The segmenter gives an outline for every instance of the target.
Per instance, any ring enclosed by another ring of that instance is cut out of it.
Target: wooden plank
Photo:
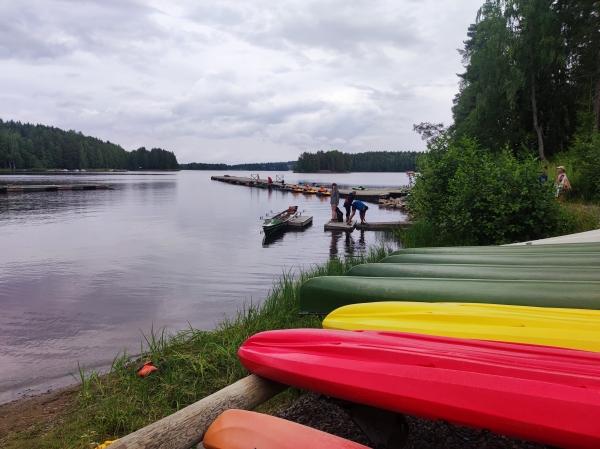
[[[400,221],[398,222],[377,222],[373,223],[363,224],[358,223],[356,226],[357,229],[362,230],[374,230],[393,229],[401,227],[405,228],[411,226],[413,222],[407,221]]]
[[[222,412],[229,409],[251,410],[289,387],[253,374],[177,412],[118,440],[110,446],[110,449],[188,449],[201,442],[207,429]]]
[[[324,228],[325,230],[334,231],[340,231],[351,232],[355,229],[356,225],[356,221],[354,219],[349,226],[345,221],[341,222],[329,222],[325,223]]]
[[[292,219],[288,221],[288,225],[290,226],[297,227],[302,227],[306,226],[312,222],[314,217],[310,216],[300,216]]]

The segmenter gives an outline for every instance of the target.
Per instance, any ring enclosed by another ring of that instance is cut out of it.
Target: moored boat
[[[264,220],[263,229],[265,235],[271,235],[277,231],[282,229],[287,226],[289,220],[295,216],[298,210],[298,206],[291,206],[287,209],[279,213],[272,217],[267,218]]]

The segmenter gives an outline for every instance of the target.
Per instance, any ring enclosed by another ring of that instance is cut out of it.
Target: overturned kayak
[[[327,314],[344,305],[388,301],[484,303],[541,307],[590,309],[600,309],[600,281],[558,281],[451,279],[337,276],[325,276],[307,280],[300,286],[300,314]]]
[[[442,264],[473,264],[496,265],[523,265],[546,266],[579,266],[600,267],[600,253],[591,253],[531,254],[519,254],[400,254],[388,256],[380,261],[380,263],[419,263]]]
[[[323,328],[346,330],[383,330],[452,337],[532,344],[600,352],[600,310],[567,309],[487,304],[391,302],[375,303],[344,306],[331,312],[323,322]]]
[[[512,254],[521,253],[526,254],[547,253],[559,256],[565,253],[600,253],[600,243],[563,243],[565,244],[527,245],[505,246],[469,246],[447,247],[432,247],[410,248],[399,250],[392,253],[392,255],[403,254],[490,254],[494,253],[501,254]]]
[[[203,447],[207,449],[247,449],[251,448],[266,449],[304,449],[308,447],[342,449],[368,449],[366,446],[305,426],[284,419],[249,411],[231,409],[222,413],[209,428],[204,436]]]
[[[247,339],[238,352],[241,363],[253,373],[285,384],[354,402],[432,420],[443,420],[450,423],[561,447],[598,448],[600,441],[600,354],[566,349],[495,342],[458,339],[391,332],[356,332],[310,329],[288,330],[264,332]]]
[[[530,266],[496,265],[452,264],[445,264],[381,263],[372,263],[355,266],[348,271],[348,276],[381,277],[445,278],[476,279],[521,280],[539,280],[546,279],[556,281],[560,280],[575,281],[600,281],[600,267],[564,267],[552,266],[548,267]]]

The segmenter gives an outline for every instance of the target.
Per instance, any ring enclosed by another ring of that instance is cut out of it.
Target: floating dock
[[[293,218],[288,221],[288,226],[300,228],[302,228],[308,225],[313,222],[313,218],[314,217],[306,215],[308,216],[300,216]]]
[[[389,230],[399,228],[405,228],[411,226],[413,222],[407,221],[401,221],[397,222],[377,222],[365,224],[357,224],[356,228],[360,230]]]
[[[353,220],[349,226],[345,221],[341,222],[334,222],[332,221],[325,223],[324,228],[327,231],[340,231],[351,232],[355,229],[356,225],[356,220]]]
[[[357,200],[378,204],[381,198],[399,198],[406,195],[403,191],[397,190],[361,190],[339,189],[341,198],[345,198],[350,192],[354,192]],[[244,177],[238,177],[226,175],[222,176],[211,176],[211,180],[230,183],[236,185],[244,185],[250,187],[257,187],[264,188],[269,186],[275,189],[281,189],[282,187],[281,182],[274,182],[268,185],[267,180],[261,179],[257,180],[252,178]],[[286,186],[290,186],[292,184],[286,184]]]
[[[61,185],[15,185],[7,184],[9,185],[0,186],[0,193],[23,193],[47,191],[77,190],[96,190],[109,189],[111,185],[109,184],[83,184]]]

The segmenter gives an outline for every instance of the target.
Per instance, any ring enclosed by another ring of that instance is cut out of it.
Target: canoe
[[[315,391],[332,397],[432,420],[443,420],[451,424],[489,430],[495,433],[561,447],[600,448],[600,353],[508,343],[458,339],[391,332],[362,331],[357,332],[311,329],[260,332],[246,341],[238,351],[241,363],[253,373],[295,387]]]
[[[555,255],[563,254],[564,252],[571,253],[600,253],[600,243],[565,243],[561,244],[552,244],[496,246],[471,246],[449,247],[435,247],[409,248],[396,251],[391,255],[406,254],[490,254],[494,253],[503,254],[511,254],[522,253],[526,254],[547,253]]]
[[[591,266],[600,267],[600,253],[583,253],[571,254],[562,252],[561,254],[402,254],[389,256],[379,261],[382,263],[420,263],[443,264],[473,264],[496,265],[526,265],[549,266]]]
[[[344,305],[389,301],[483,303],[544,307],[590,309],[600,310],[600,281],[579,281],[477,280],[453,279],[370,277],[344,276],[327,276],[310,279],[301,285],[299,294],[300,314],[327,314]]]
[[[404,264],[382,263],[356,265],[347,272],[348,276],[377,277],[389,277],[440,278],[482,279],[515,280],[540,280],[547,279],[555,281],[560,280],[583,281],[600,281],[600,267],[561,267],[553,266],[549,267],[529,266],[454,264],[456,265],[418,264],[408,263]]]
[[[323,328],[345,330],[383,330],[462,338],[522,343],[600,352],[600,311],[594,310],[497,305],[491,304],[435,303],[395,302],[381,302],[345,306],[331,312],[323,322]]]
[[[249,449],[253,448],[266,449],[306,449],[306,447],[344,449],[367,449],[366,446],[299,424],[283,419],[259,413],[241,410],[232,409],[224,412],[216,419],[206,432],[203,442],[203,447],[207,449]]]
[[[291,206],[287,209],[279,213],[272,217],[265,219],[263,225],[263,231],[266,236],[271,235],[287,226],[289,220],[295,216],[298,209],[298,206]]]

